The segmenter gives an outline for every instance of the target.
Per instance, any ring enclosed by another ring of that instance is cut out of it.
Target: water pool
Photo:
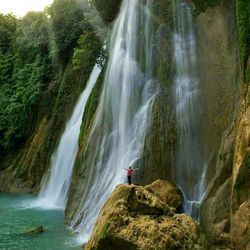
[[[64,226],[63,221],[63,210],[46,210],[39,208],[26,207],[28,204],[32,204],[32,202],[35,198],[33,196],[15,195],[0,193],[0,249],[3,250],[57,250],[67,250],[71,249],[76,250],[82,249],[78,246],[76,246],[76,237],[73,232]],[[44,233],[34,235],[30,235],[25,232],[37,226],[44,226]]]

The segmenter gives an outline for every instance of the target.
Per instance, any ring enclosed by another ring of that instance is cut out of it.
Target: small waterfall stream
[[[99,212],[110,194],[116,185],[125,181],[126,173],[123,169],[131,164],[134,168],[137,161],[141,156],[144,144],[144,138],[150,115],[150,112],[157,83],[152,76],[152,51],[153,33],[151,29],[150,0],[143,2],[136,0],[124,0],[122,4],[120,13],[114,26],[111,38],[110,51],[110,58],[104,82],[103,89],[97,113],[89,139],[85,155],[87,155],[86,160],[84,164],[90,168],[91,172],[89,177],[89,183],[81,202],[82,206],[71,226],[77,229],[83,237],[82,241],[87,241],[95,222]],[[94,148],[94,152],[90,150]]]
[[[86,87],[80,96],[69,121],[67,122],[66,127],[62,135],[58,146],[51,158],[51,171],[48,180],[44,181],[36,202],[36,205],[47,208],[57,208],[64,209],[66,205],[69,187],[71,181],[71,177],[76,156],[78,149],[78,139],[84,111],[86,103],[94,85],[96,82],[101,71],[100,67],[96,64],[87,83]]]
[[[192,14],[192,10],[184,0],[174,0],[173,4],[174,24],[175,30],[173,38],[175,66],[176,70],[175,75],[175,88],[176,112],[179,142],[179,146],[177,156],[176,176],[175,178],[177,183],[183,191],[185,200],[185,206],[184,208],[187,213],[198,219],[199,217],[199,204],[204,193],[204,181],[206,168],[204,163],[202,142],[201,141],[201,113],[202,111],[201,102],[200,83],[198,73],[198,68],[196,46],[196,39],[194,30],[194,26]]]

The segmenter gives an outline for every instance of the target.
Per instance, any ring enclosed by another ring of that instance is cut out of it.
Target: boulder
[[[180,191],[177,190],[176,186],[175,186],[171,183],[165,180],[156,180],[156,181],[149,185],[145,186],[145,189],[156,196],[157,197],[162,201],[168,205],[168,206],[176,208],[176,209],[181,207],[182,203],[182,198],[180,194]]]
[[[26,231],[25,234],[30,235],[35,235],[40,234],[44,232],[44,230],[43,226],[39,226],[35,227]]]
[[[184,249],[202,249],[199,240],[200,233],[198,224],[191,218],[184,214],[174,214],[175,209],[170,207],[164,202],[141,186],[122,184],[117,186],[102,209],[99,215],[90,239],[86,246],[85,250],[111,250],[115,249],[124,250],[138,250]]]

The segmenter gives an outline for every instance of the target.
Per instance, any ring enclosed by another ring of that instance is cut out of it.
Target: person
[[[131,185],[131,182],[132,174],[134,170],[139,170],[137,169],[132,169],[132,168],[130,165],[128,169],[124,169],[127,170],[127,176],[129,185]]]

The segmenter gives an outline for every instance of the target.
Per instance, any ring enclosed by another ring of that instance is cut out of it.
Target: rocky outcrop
[[[248,107],[241,117],[237,131],[232,131],[224,135],[224,142],[221,147],[220,154],[217,165],[217,173],[210,186],[202,207],[202,219],[201,217],[202,226],[211,245],[211,247],[221,247],[238,250],[250,248],[250,185],[250,163],[249,159],[250,155],[250,107]]]
[[[230,67],[228,64],[228,69],[232,72],[236,72],[235,82],[239,85],[235,89],[237,93],[237,101],[234,108],[234,121],[231,127],[224,133],[217,160],[214,164],[214,168],[215,176],[210,182],[202,207],[201,215],[201,224],[204,231],[210,244],[210,249],[234,249],[238,250],[250,248],[250,239],[249,230],[250,226],[249,209],[249,180],[250,176],[249,167],[250,123],[249,98],[246,94],[246,85],[244,81],[246,73],[243,66],[239,78],[237,75],[239,64],[234,64],[232,59]],[[222,1],[221,5],[214,8],[223,12],[227,18],[227,27],[236,19],[229,17],[235,9],[233,3],[229,1]],[[229,29],[225,29],[225,22],[220,21],[215,30],[218,30],[224,26],[223,30],[227,30],[229,38],[231,36],[234,42],[230,44],[220,40],[221,46],[226,46],[219,51],[230,50],[235,42],[234,35],[236,27],[234,23]],[[228,113],[229,106],[222,103],[218,105],[218,116],[222,113]],[[209,21],[211,26],[217,18],[213,11],[213,17]],[[221,79],[221,82],[229,80],[230,72],[225,79]],[[235,62],[239,61],[239,54],[235,53],[238,59]],[[222,68],[218,62],[218,71]],[[216,141],[212,137],[207,141]],[[212,117],[218,122],[221,121],[215,117]],[[243,22],[241,22],[238,26],[243,25]],[[205,16],[208,11],[202,14]],[[211,106],[216,112],[215,107]],[[228,94],[227,99],[230,97]],[[205,31],[209,34],[209,31]],[[213,40],[216,41],[215,37]]]
[[[235,249],[250,249],[250,106],[248,106],[245,111],[242,115],[239,124],[236,141],[233,170],[232,176],[231,203],[231,226],[230,233],[232,245]]]
[[[204,200],[201,211],[201,224],[210,244],[215,245],[230,245],[229,226],[230,228],[230,196],[232,180],[231,175],[232,171],[233,157],[234,148],[235,132],[232,127],[229,130],[225,132],[223,138],[219,153],[216,170],[215,176],[208,187],[207,194]]]
[[[157,197],[163,202],[167,204],[169,206],[178,209],[181,207],[182,203],[182,198],[179,191],[177,189],[173,184],[165,180],[156,180],[156,181],[152,183],[149,185],[145,186],[145,189]]]
[[[250,201],[248,197],[248,200],[243,203],[237,208],[232,217],[231,238],[232,242],[232,246],[236,249],[240,250],[241,249],[250,249]]]
[[[200,238],[200,233],[198,224],[191,218],[184,214],[175,214],[175,209],[170,207],[156,196],[140,186],[123,184],[116,187],[112,194],[102,209],[100,213],[90,239],[86,246],[85,250],[110,250],[114,249],[125,250],[131,250],[176,249],[202,249]],[[156,187],[160,182],[158,181],[152,185],[155,193],[160,193],[162,187],[158,191]],[[172,196],[173,191],[171,190],[165,195]]]
[[[36,235],[44,233],[44,229],[43,226],[37,226],[37,227],[30,229],[25,232],[25,234],[30,235]]]

